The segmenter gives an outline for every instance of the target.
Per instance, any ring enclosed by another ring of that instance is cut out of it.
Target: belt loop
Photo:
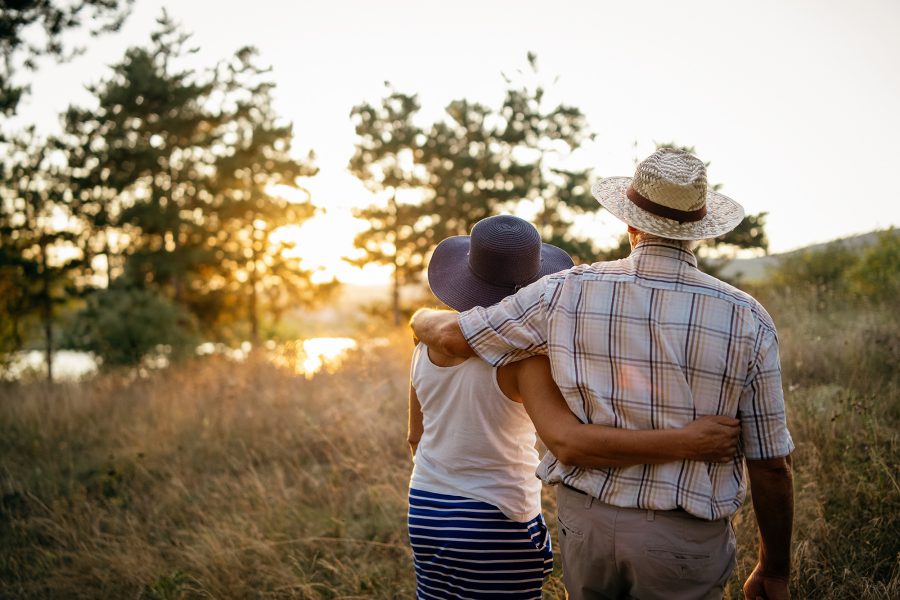
[[[585,498],[584,508],[586,509],[590,509],[593,503],[594,499],[594,497],[590,494],[586,494],[586,500]]]
[[[646,512],[646,521],[651,522],[655,520],[655,511],[649,508]]]

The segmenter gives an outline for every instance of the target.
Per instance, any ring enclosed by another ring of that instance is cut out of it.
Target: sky
[[[84,85],[102,78],[130,45],[145,45],[163,7],[193,35],[199,67],[210,66],[246,44],[258,47],[261,61],[273,65],[277,110],[294,124],[297,152],[315,149],[320,173],[308,185],[325,213],[299,231],[300,245],[312,264],[322,264],[347,281],[372,282],[386,278],[385,270],[371,269],[363,274],[338,266],[340,256],[351,251],[353,234],[365,225],[352,219],[351,210],[373,199],[345,169],[355,142],[350,107],[363,101],[377,102],[388,80],[400,91],[420,94],[424,117],[434,120],[449,101],[462,97],[497,106],[503,97],[503,74],[524,67],[528,50],[536,53],[542,75],[557,80],[553,96],[584,111],[597,138],[577,155],[599,177],[633,174],[635,160],[651,153],[658,141],[694,146],[699,157],[710,162],[709,181],[723,184],[721,191],[743,204],[749,214],[766,210],[770,252],[782,252],[810,244],[900,224],[900,193],[893,180],[900,168],[900,0],[812,0],[552,1],[331,1],[137,0],[134,12],[119,33],[86,41],[86,53],[62,66],[44,62],[31,78],[33,93],[22,102],[16,124],[34,123],[47,134],[58,128],[58,115],[71,103],[90,105]],[[601,245],[623,232],[625,227],[607,214],[589,224]]]

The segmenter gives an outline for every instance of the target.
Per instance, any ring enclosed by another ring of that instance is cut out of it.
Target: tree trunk
[[[40,248],[42,287],[40,300],[42,309],[41,314],[42,325],[44,336],[45,353],[47,374],[47,379],[49,383],[53,383],[53,355],[54,351],[53,344],[53,312],[49,270],[46,244],[41,241]]]
[[[397,257],[395,252],[393,264],[394,268],[392,286],[392,301],[393,321],[395,326],[399,326],[401,323],[401,318],[399,290],[400,286],[400,277],[399,268],[397,262]]]
[[[390,205],[392,220],[392,234],[394,245],[394,251],[392,259],[393,267],[392,290],[392,305],[393,321],[395,326],[401,325],[400,299],[400,274],[398,262],[398,247],[397,245],[399,238],[397,227],[398,221],[398,213],[396,199],[396,190],[394,190],[390,201]]]
[[[259,339],[259,330],[257,308],[257,255],[255,246],[252,246],[252,258],[249,273],[249,283],[250,289],[249,298],[248,315],[250,323],[251,333],[251,342],[254,348],[258,345]]]
[[[105,263],[106,289],[109,289],[111,282],[111,260],[112,260],[110,247],[109,246],[109,240],[105,236],[104,242],[103,255],[105,259]]]

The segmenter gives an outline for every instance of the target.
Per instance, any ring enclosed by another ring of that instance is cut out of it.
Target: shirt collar
[[[635,258],[639,258],[642,256],[655,256],[679,260],[687,263],[694,268],[698,267],[697,259],[693,252],[687,248],[687,245],[677,241],[672,241],[657,239],[641,240],[632,250],[630,257]]]

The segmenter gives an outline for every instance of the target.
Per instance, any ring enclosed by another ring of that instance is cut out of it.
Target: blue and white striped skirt
[[[410,489],[408,522],[417,584],[417,599],[468,599],[501,598],[508,600],[540,599],[543,580],[552,571],[553,561],[550,537],[542,514],[526,523],[512,521],[493,505],[468,498]]]

